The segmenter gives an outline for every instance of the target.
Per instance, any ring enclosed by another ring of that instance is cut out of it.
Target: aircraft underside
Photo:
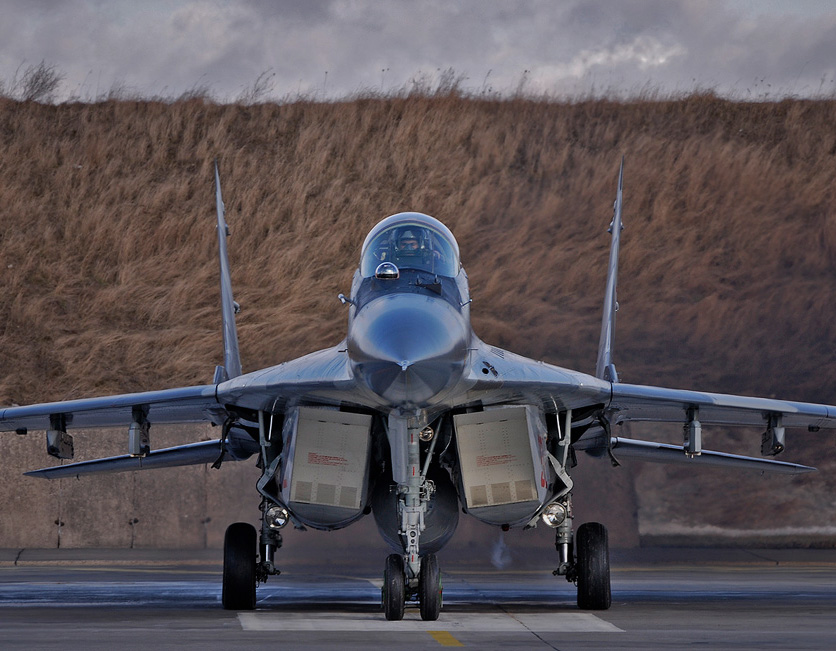
[[[532,405],[483,406],[475,404],[429,417],[421,410],[409,415],[394,411],[386,417],[372,410],[307,405],[290,408],[282,415],[259,413],[258,441],[262,476],[258,483],[264,517],[259,538],[259,557],[255,556],[256,531],[249,525],[237,523],[228,531],[225,549],[224,607],[234,609],[254,608],[256,584],[279,572],[274,558],[283,541],[279,530],[290,521],[297,526],[331,530],[349,525],[371,511],[382,537],[394,551],[385,561],[382,600],[387,619],[402,619],[406,602],[417,602],[423,619],[436,620],[441,609],[442,589],[437,554],[455,533],[461,511],[484,522],[505,529],[546,524],[556,529],[557,573],[579,584],[578,602],[583,608],[602,609],[610,605],[609,566],[606,528],[594,523],[581,528],[581,545],[577,552],[572,529],[571,482],[567,469],[570,464],[571,412],[547,415]]]

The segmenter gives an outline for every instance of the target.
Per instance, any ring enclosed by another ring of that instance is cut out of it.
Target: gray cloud
[[[414,2],[410,0],[328,0],[307,2],[256,0],[151,0],[144,3],[67,0],[60,2],[7,0],[0,30],[0,78],[8,82],[23,61],[54,63],[67,74],[63,92],[90,99],[117,85],[145,95],[162,94],[173,96],[197,87],[209,87],[221,98],[235,98],[263,72],[272,70],[277,97],[300,92],[334,98],[362,90],[390,90],[407,86],[418,77],[432,80],[449,67],[466,78],[464,87],[477,91],[484,86],[508,93],[525,77],[530,92],[582,94],[607,89],[628,93],[646,86],[663,92],[680,92],[707,87],[739,97],[790,94],[833,94],[836,90],[836,9],[809,8],[808,3],[788,14],[777,14],[767,4],[757,13],[740,0],[590,0],[584,1],[518,0],[490,3],[474,0]]]

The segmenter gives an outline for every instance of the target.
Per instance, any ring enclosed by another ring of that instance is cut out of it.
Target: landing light
[[[548,526],[553,528],[557,527],[565,521],[567,514],[566,507],[558,503],[553,503],[546,507],[541,516],[544,523]]]
[[[431,427],[427,426],[420,431],[419,435],[419,439],[423,442],[427,442],[433,439],[435,432]]]
[[[272,529],[279,529],[284,527],[289,521],[289,514],[286,508],[276,505],[274,505],[267,510],[265,514],[265,521],[268,527]]]

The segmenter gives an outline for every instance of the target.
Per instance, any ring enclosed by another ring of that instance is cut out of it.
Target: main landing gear
[[[570,520],[567,520],[568,526],[561,526],[556,533],[556,546],[561,558],[561,562],[554,575],[563,575],[571,582],[575,582],[577,586],[577,603],[579,608],[586,610],[605,610],[611,607],[611,591],[607,527],[599,523],[592,522],[581,525],[572,541]]]
[[[406,600],[418,600],[420,609],[421,618],[426,621],[434,621],[438,619],[442,604],[442,588],[439,564],[435,554],[430,553],[422,557],[416,590],[409,589],[409,583],[406,579],[405,565],[403,556],[399,554],[392,554],[387,557],[384,572],[384,580],[382,590],[382,598],[385,616],[387,620],[403,620]]]
[[[248,523],[234,523],[227,528],[224,540],[224,557],[222,591],[222,606],[228,610],[254,610],[256,603],[256,587],[259,582],[265,582],[269,576],[280,574],[273,561],[275,552],[282,545],[282,539],[278,529],[287,521],[281,522],[275,516],[274,509],[266,508],[264,514],[260,544],[256,546],[257,536],[255,527]],[[281,516],[286,516],[286,510],[281,508]],[[260,552],[260,562],[257,558],[257,548]]]
[[[222,600],[223,608],[230,610],[254,610],[256,601],[256,529],[251,524],[238,522],[231,525],[226,530],[224,542],[224,554]]]
[[[605,610],[611,607],[611,594],[608,540],[608,535],[606,527],[599,523],[592,522],[581,525],[578,529],[576,540],[577,554],[576,566],[577,570],[577,585],[578,589],[577,598],[578,607],[587,610]]]

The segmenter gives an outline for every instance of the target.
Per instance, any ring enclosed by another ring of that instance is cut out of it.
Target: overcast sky
[[[301,93],[319,98],[342,97],[360,91],[391,91],[419,84],[436,85],[442,72],[452,68],[466,90],[511,93],[522,86],[526,92],[566,96],[608,92],[634,94],[646,89],[667,94],[707,88],[739,98],[836,95],[836,2],[829,0],[155,0],[0,0],[0,78],[8,88],[17,73],[43,60],[65,74],[60,96],[90,100],[113,89],[144,96],[175,96],[208,87],[219,100],[236,99],[265,72],[271,97],[283,98]]]

